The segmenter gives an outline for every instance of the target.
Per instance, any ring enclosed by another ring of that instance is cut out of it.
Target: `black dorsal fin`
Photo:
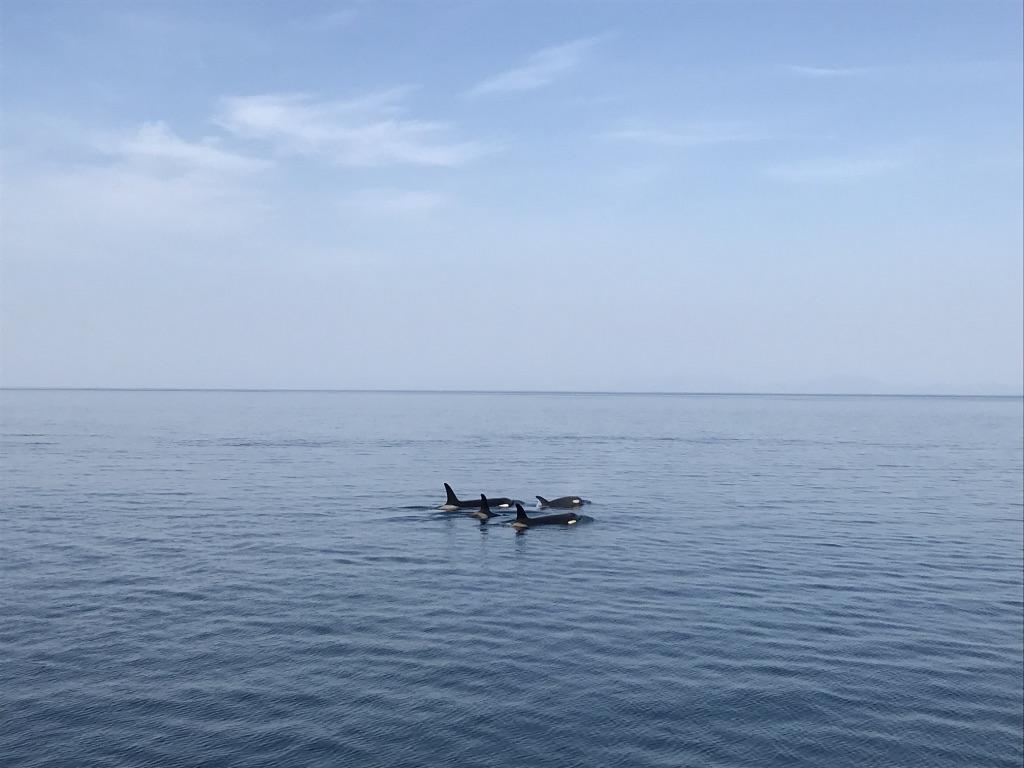
[[[527,515],[522,505],[518,502],[515,504],[517,513],[516,520],[518,522],[524,522],[528,520]]]
[[[455,493],[449,484],[445,481],[444,486],[447,496],[447,504],[457,506],[460,502]]]
[[[536,497],[543,506],[545,506],[549,505],[549,501],[543,497],[538,495]]]
[[[488,501],[485,495],[481,493],[481,512],[488,517],[492,516],[492,515]]]

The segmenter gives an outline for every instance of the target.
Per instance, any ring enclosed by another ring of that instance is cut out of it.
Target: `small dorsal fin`
[[[528,520],[527,515],[522,505],[517,502],[515,506],[517,514],[516,519],[517,522],[524,522]]]
[[[549,505],[549,501],[543,497],[539,495],[535,497],[538,499],[542,506],[547,506]]]

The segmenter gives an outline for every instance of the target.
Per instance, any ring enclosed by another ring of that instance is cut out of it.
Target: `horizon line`
[[[0,391],[78,391],[107,392],[230,392],[271,393],[436,394],[563,395],[683,396],[700,397],[720,396],[729,397],[854,397],[925,398],[985,398],[1024,399],[1024,392],[1015,394],[922,392],[918,393],[880,392],[713,391],[633,390],[556,390],[444,389],[410,388],[333,388],[257,387],[146,387],[8,386],[0,386]]]

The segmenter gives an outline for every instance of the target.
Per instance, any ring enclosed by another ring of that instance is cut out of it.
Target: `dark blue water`
[[[445,766],[1021,766],[1024,698],[1022,401],[1018,399],[727,397],[298,393],[36,392],[3,391],[0,659],[0,756],[4,765]],[[465,495],[585,495],[594,522],[517,534],[507,526],[437,512],[446,479]]]

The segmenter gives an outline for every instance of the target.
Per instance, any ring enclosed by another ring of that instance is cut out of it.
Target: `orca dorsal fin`
[[[481,512],[488,517],[491,517],[492,515],[488,501],[485,495],[482,493],[480,497],[481,501]]]
[[[517,511],[516,520],[518,522],[524,522],[528,520],[527,515],[522,505],[517,502],[515,506],[516,506],[516,513]]]
[[[447,496],[447,504],[456,506],[460,503],[458,498],[453,490],[449,484],[445,481],[444,486]]]
[[[549,505],[549,501],[543,497],[539,495],[535,497],[538,499],[542,506],[546,506]]]

